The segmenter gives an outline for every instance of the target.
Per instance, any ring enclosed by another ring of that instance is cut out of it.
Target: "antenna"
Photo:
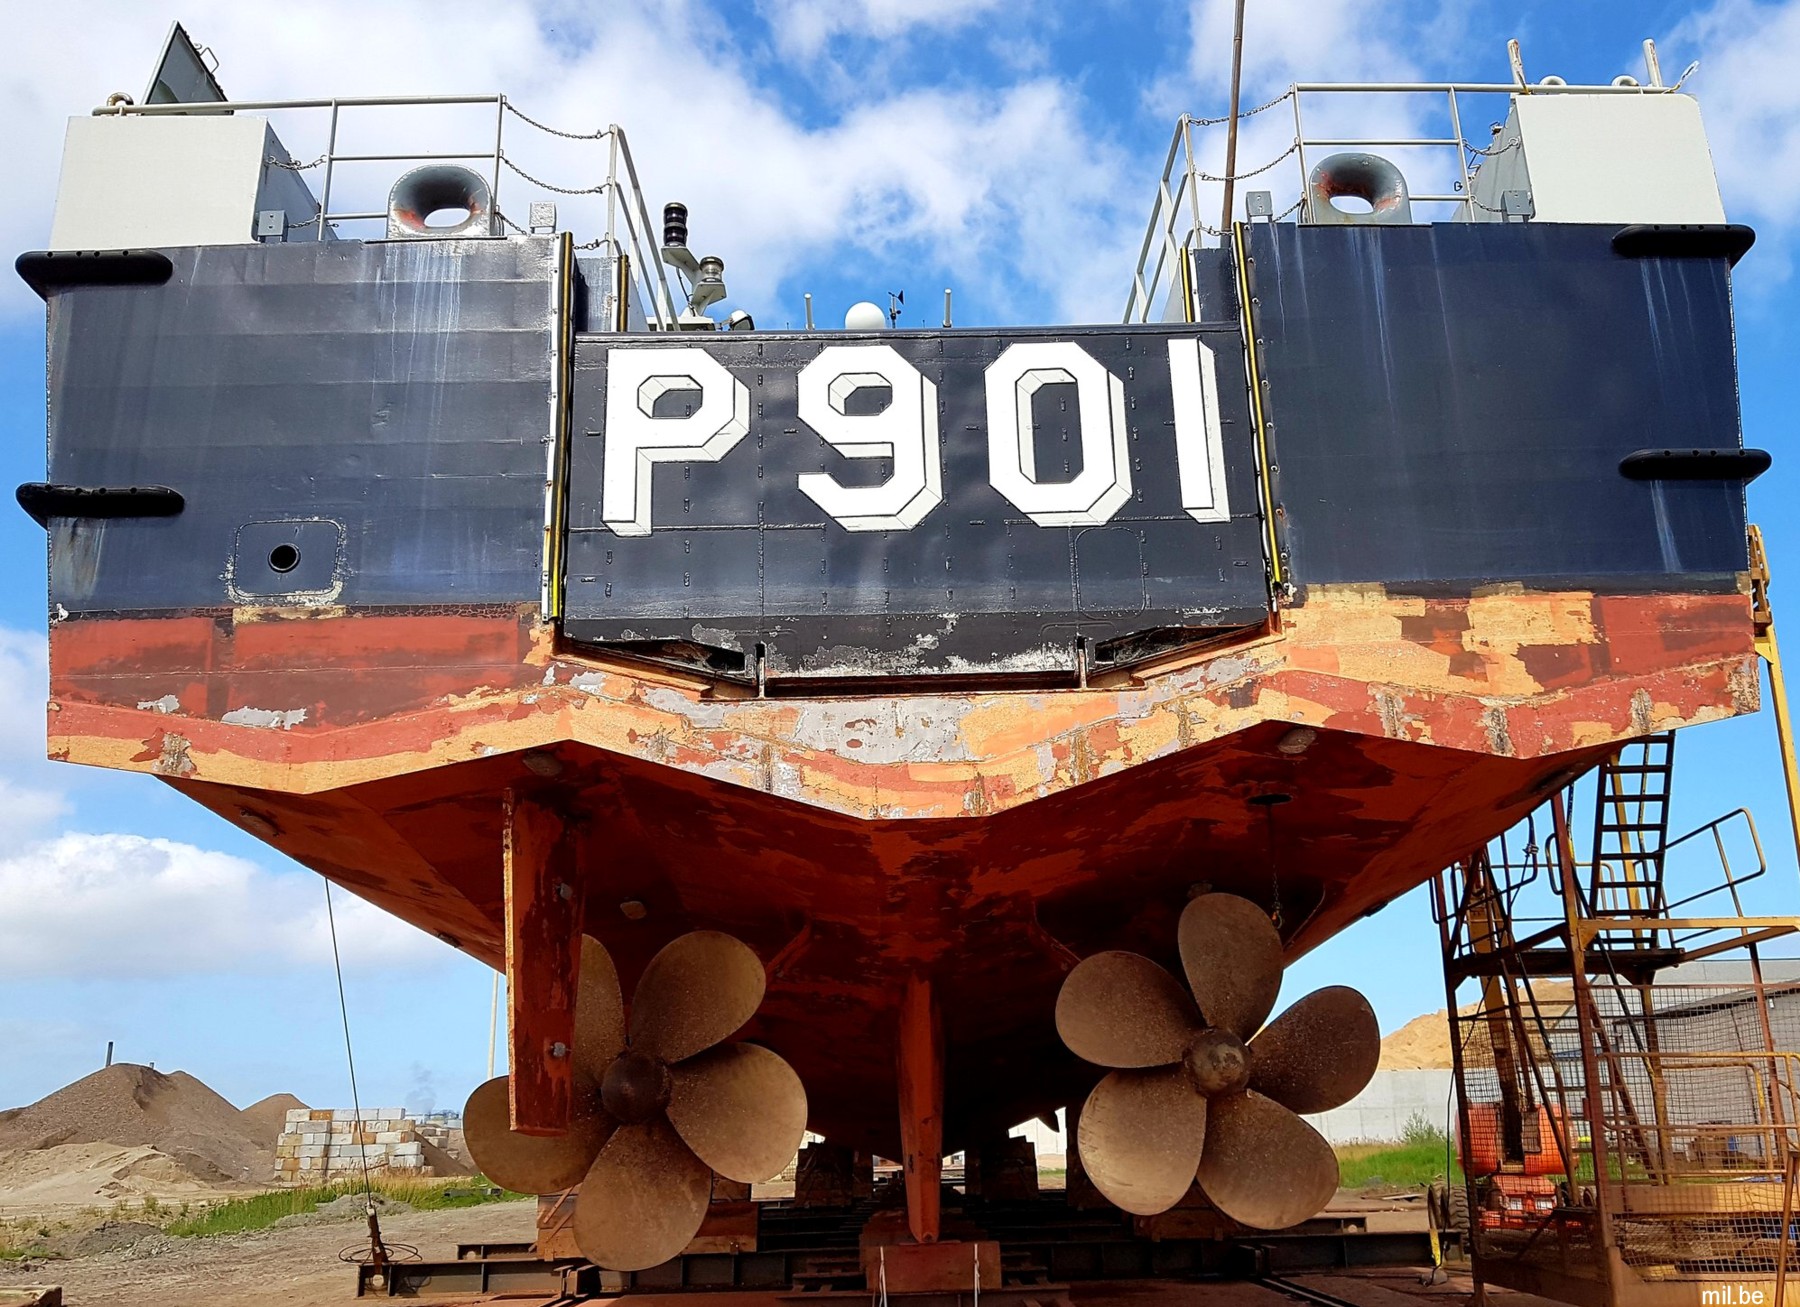
[[[889,292],[890,303],[887,315],[891,326],[896,327],[904,305],[904,291]]]
[[[809,331],[814,330],[814,325],[812,309],[812,297],[811,293],[806,293],[804,297],[805,303],[805,328]]]
[[[944,301],[943,328],[949,330],[952,326],[951,302],[952,294],[951,288],[946,288],[944,292]]]

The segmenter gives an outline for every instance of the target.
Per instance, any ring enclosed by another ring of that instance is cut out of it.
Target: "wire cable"
[[[369,1173],[366,1141],[362,1139],[360,1104],[355,1069],[350,1025],[331,890],[331,881],[325,880],[325,890],[328,924],[333,954],[352,1100],[365,1197],[372,1197],[372,1186]]]
[[[391,1249],[381,1235],[376,1204],[369,1172],[366,1133],[364,1129],[354,1063],[353,1047],[331,889],[331,881],[325,880],[325,891],[328,923],[340,1006],[353,1108],[353,1128],[358,1144],[369,1233],[367,1259],[372,1264],[383,1265],[392,1260]],[[415,1257],[418,1250],[410,1249]]]

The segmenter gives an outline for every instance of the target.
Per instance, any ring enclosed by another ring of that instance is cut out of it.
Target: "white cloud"
[[[1786,275],[1791,262],[1790,244],[1800,201],[1800,77],[1800,0],[1763,5],[1745,0],[1722,0],[1684,21],[1658,43],[1666,76],[1673,77],[1690,59],[1699,58],[1700,69],[1684,88],[1698,95],[1728,216],[1756,226],[1763,243],[1754,256],[1760,281]]]
[[[1247,8],[1243,52],[1243,76],[1246,87],[1278,89],[1290,81],[1406,81],[1417,75],[1420,69],[1411,52],[1419,44],[1398,39],[1411,33],[1393,18],[1401,6],[1390,0],[1259,0]],[[1198,87],[1218,95],[1228,92],[1235,10],[1232,0],[1195,0],[1191,7],[1191,42],[1187,72]]]
[[[47,642],[43,636],[0,628],[0,818],[9,837],[16,842],[43,833],[70,810],[70,804],[58,786],[43,783],[52,766],[44,758],[45,710],[47,679]]]
[[[956,30],[968,26],[1001,6],[1002,0],[763,0],[759,7],[768,22],[778,48],[791,58],[806,59],[817,57],[832,39],[845,36],[888,41],[920,29]]]
[[[1410,81],[1443,74],[1421,63],[1417,51],[1430,50],[1441,60],[1459,49],[1466,15],[1444,0],[1260,0],[1247,8],[1243,52],[1242,109],[1252,109],[1280,95],[1293,82]],[[1190,0],[1189,45],[1182,69],[1148,84],[1145,105],[1171,122],[1183,111],[1201,118],[1222,118],[1228,107],[1234,20],[1233,0]],[[1440,95],[1308,95],[1303,105],[1306,137],[1366,140],[1446,136],[1449,130]],[[1299,159],[1291,151],[1297,135],[1293,104],[1286,101],[1241,122],[1234,215],[1243,218],[1246,191],[1270,190],[1279,213],[1299,198],[1303,183]],[[1453,151],[1377,147],[1403,167],[1414,193],[1443,192],[1457,173]],[[1195,128],[1193,142],[1199,169],[1215,176],[1225,173],[1226,128]],[[1199,220],[1210,227],[1222,222],[1222,186],[1202,183]],[[1419,220],[1444,218],[1443,212],[1419,210]]]
[[[275,874],[245,859],[172,841],[127,835],[68,833],[0,857],[0,975],[15,978],[166,977],[176,975],[259,972],[329,964],[331,951],[321,880],[309,874]],[[447,945],[350,895],[334,891],[338,940],[347,969],[402,969],[450,957]]]
[[[568,23],[555,5],[496,7],[459,0],[397,0],[377,7],[337,0],[275,11],[210,0],[191,0],[183,14],[188,29],[220,54],[222,85],[238,99],[503,90],[533,116],[579,131],[619,121],[631,138],[651,208],[672,197],[691,204],[694,241],[726,256],[734,297],[772,322],[798,306],[772,303],[778,285],[804,268],[854,265],[858,252],[941,262],[963,286],[989,289],[1018,316],[1082,320],[1111,315],[1126,277],[1123,253],[1150,181],[1106,139],[1069,84],[1038,75],[960,87],[931,70],[913,70],[913,85],[858,97],[830,121],[804,124],[759,78],[769,72],[733,43],[713,9],[609,4],[605,24]],[[0,243],[19,250],[43,243],[48,229],[65,115],[83,112],[118,87],[138,93],[163,29],[134,2],[113,0],[81,8],[43,6],[22,16],[25,58],[0,91],[14,139],[24,144],[10,171],[18,186],[0,216]],[[782,8],[784,40],[823,40],[845,30],[880,35],[962,22],[977,10],[958,4],[863,0],[855,6],[792,4]],[[509,151],[529,173],[570,186],[593,185],[605,164],[600,146],[543,137],[509,120]],[[279,127],[291,152],[305,160],[323,149],[324,115]],[[380,198],[396,164],[340,178],[344,200]],[[599,202],[560,197],[562,217],[584,237],[599,234]],[[510,174],[503,176],[502,208],[521,209],[530,188]],[[364,120],[366,141],[397,139],[401,124]],[[15,311],[34,303],[15,287],[3,293]]]
[[[0,766],[20,758],[42,758],[48,678],[47,641],[45,635],[0,627]]]
[[[71,806],[66,796],[52,789],[22,785],[0,776],[0,809],[8,835],[15,839],[45,830],[69,813]]]

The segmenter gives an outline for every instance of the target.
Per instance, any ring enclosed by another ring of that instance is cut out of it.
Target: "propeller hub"
[[[664,1110],[670,1099],[672,1084],[668,1069],[660,1060],[645,1054],[627,1050],[615,1059],[606,1071],[601,1086],[602,1105],[608,1114],[623,1125],[636,1124],[648,1120]]]
[[[1190,1044],[1182,1060],[1188,1074],[1197,1089],[1208,1095],[1234,1092],[1245,1088],[1249,1079],[1251,1054],[1245,1043],[1229,1031],[1217,1028],[1208,1028],[1196,1036]]]

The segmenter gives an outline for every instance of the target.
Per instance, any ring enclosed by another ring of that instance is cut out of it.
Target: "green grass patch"
[[[60,1222],[53,1223],[48,1219],[23,1218],[14,1220],[0,1220],[0,1262],[11,1262],[31,1258],[43,1258],[49,1256],[47,1246],[49,1241],[66,1226]]]
[[[1437,1141],[1384,1145],[1345,1145],[1337,1148],[1342,1186],[1347,1188],[1422,1189],[1435,1179],[1445,1175],[1448,1163],[1450,1181],[1460,1184],[1462,1172],[1447,1155],[1444,1145]]]
[[[1402,1141],[1392,1144],[1345,1145],[1335,1148],[1340,1167],[1340,1184],[1347,1188],[1376,1188],[1392,1190],[1422,1190],[1439,1177],[1447,1177],[1451,1183],[1460,1183],[1462,1176],[1445,1132],[1420,1112],[1415,1112],[1404,1125]]]
[[[247,1232],[266,1228],[285,1217],[310,1213],[326,1202],[363,1193],[361,1184],[347,1181],[339,1184],[270,1191],[213,1205],[199,1212],[176,1219],[164,1227],[168,1234],[181,1237],[200,1237]],[[471,1207],[491,1202],[513,1200],[523,1196],[504,1192],[489,1194],[490,1183],[480,1177],[437,1180],[377,1179],[371,1185],[375,1192],[393,1202],[405,1202],[418,1211]]]

